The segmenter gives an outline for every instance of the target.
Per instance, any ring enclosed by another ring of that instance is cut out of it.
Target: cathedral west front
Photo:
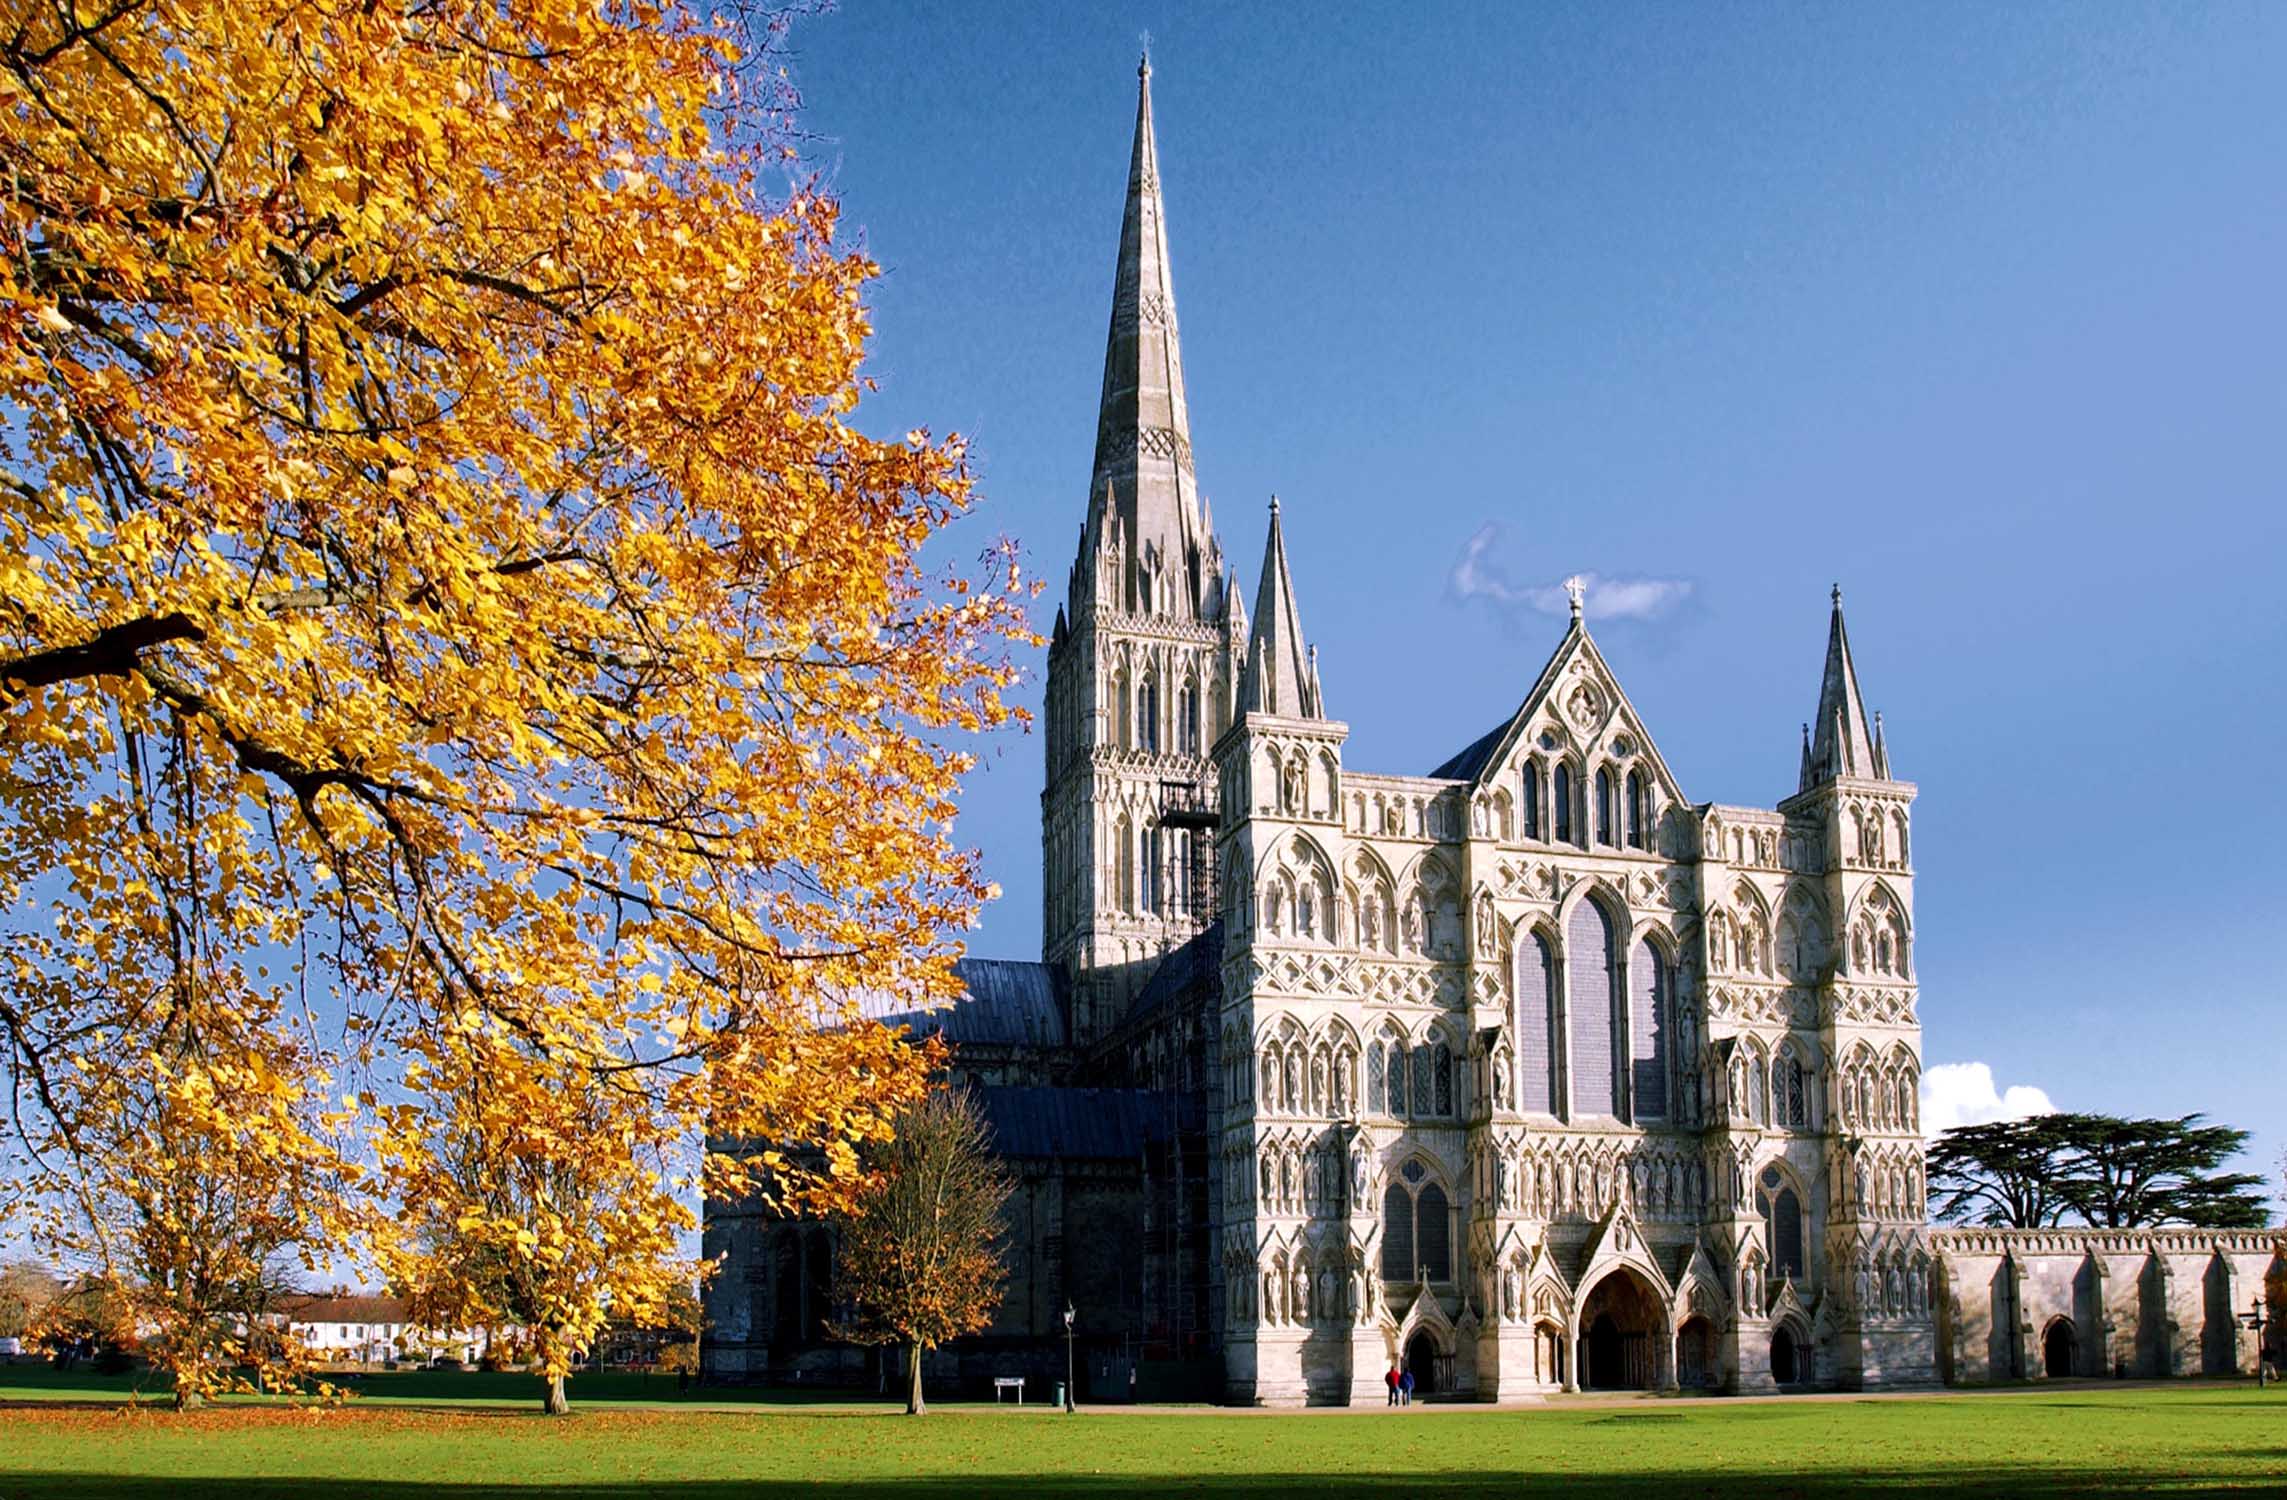
[[[2217,1265],[2229,1298],[2276,1263],[2271,1238],[2202,1232],[2162,1245],[1984,1231],[1955,1249],[1925,1222],[1911,785],[1893,774],[1880,720],[1867,715],[1836,589],[1794,794],[1770,809],[1692,800],[1574,607],[1546,665],[1513,705],[1487,703],[1485,733],[1422,775],[1350,765],[1340,703],[1324,689],[1273,500],[1251,592],[1224,551],[1195,472],[1147,66],[1141,72],[1091,478],[1046,664],[1042,959],[963,961],[969,996],[945,1012],[899,1017],[954,1044],[953,1080],[975,1090],[1020,1183],[1009,1212],[1009,1297],[991,1331],[941,1356],[949,1376],[1062,1375],[1062,1310],[1075,1309],[1086,1398],[1188,1396],[1256,1404],[1381,1403],[1385,1372],[1402,1365],[1428,1393],[1496,1401],[1585,1388],[1868,1389],[2033,1373],[2063,1320],[2071,1374],[2210,1360]],[[721,1378],[861,1378],[867,1356],[829,1342],[829,1231],[710,1203],[707,1369]],[[2122,1270],[2087,1293],[2081,1266],[2109,1255]]]

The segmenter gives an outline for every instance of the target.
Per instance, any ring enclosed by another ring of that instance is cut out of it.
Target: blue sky
[[[1142,30],[1153,34],[1155,105],[1199,470],[1227,549],[1252,590],[1269,494],[1280,494],[1301,609],[1354,768],[1421,773],[1514,707],[1563,629],[1534,595],[1572,571],[1666,586],[1590,599],[1590,624],[1691,799],[1767,804],[1793,789],[1801,723],[1815,703],[1830,581],[1842,582],[1868,706],[1885,712],[1897,775],[1919,783],[1915,855],[1926,1061],[1975,1062],[2066,1107],[2211,1115],[2256,1130],[2265,1172],[2287,1146],[2287,1017],[2278,965],[2287,612],[2287,6],[1936,6],[908,6],[851,1],[793,38],[815,154],[886,273],[876,290],[870,428],[958,430],[974,439],[985,499],[947,556],[1014,534],[1060,595],[1085,497]],[[1037,952],[1039,741],[1009,737],[970,784],[963,827],[1005,889],[973,951],[1020,957]]]

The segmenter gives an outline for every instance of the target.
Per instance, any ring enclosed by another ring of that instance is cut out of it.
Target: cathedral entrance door
[[[1593,1389],[1650,1389],[1655,1380],[1651,1331],[1662,1322],[1656,1297],[1634,1272],[1621,1268],[1597,1282],[1583,1309],[1583,1332],[1580,1343],[1580,1366],[1583,1386]]]
[[[1414,1394],[1419,1398],[1437,1392],[1438,1348],[1433,1337],[1426,1331],[1419,1331],[1407,1344],[1404,1352],[1405,1368],[1413,1374],[1415,1382]]]
[[[1599,1314],[1591,1327],[1588,1337],[1588,1386],[1597,1389],[1623,1388],[1625,1382],[1625,1339],[1617,1323],[1609,1313]]]
[[[1790,1329],[1782,1326],[1773,1331],[1770,1348],[1770,1370],[1773,1381],[1781,1386],[1795,1384],[1799,1380],[1797,1343]]]

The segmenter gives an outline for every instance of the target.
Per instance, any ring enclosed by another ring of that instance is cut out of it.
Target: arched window
[[[1368,1048],[1367,1063],[1367,1096],[1366,1105],[1369,1112],[1379,1114],[1385,1112],[1387,1103],[1385,1050],[1381,1043],[1375,1042]]]
[[[1552,797],[1555,838],[1562,842],[1572,842],[1574,838],[1574,803],[1572,774],[1569,765],[1559,764],[1554,772]]]
[[[1546,937],[1536,931],[1519,959],[1517,1028],[1519,1038],[1520,1108],[1527,1112],[1552,1113],[1559,1094],[1556,1078],[1557,984],[1554,956]]]
[[[1142,837],[1142,852],[1143,864],[1142,887],[1145,910],[1154,913],[1162,911],[1164,899],[1161,830],[1155,827],[1144,830]]]
[[[1572,1105],[1576,1115],[1612,1116],[1615,1112],[1616,1072],[1613,934],[1611,920],[1597,901],[1585,900],[1575,909],[1566,931],[1569,1002],[1566,1012],[1570,1030]]]
[[[1611,776],[1608,769],[1599,766],[1594,776],[1595,808],[1595,841],[1600,844],[1609,845],[1616,842],[1614,834],[1614,791]]]
[[[1427,1280],[1440,1282],[1452,1280],[1449,1213],[1446,1195],[1438,1184],[1431,1182],[1422,1186],[1415,1202],[1416,1227],[1415,1232],[1417,1258]]]
[[[1756,1124],[1760,1125],[1769,1123],[1766,1067],[1763,1059],[1758,1055],[1753,1058],[1750,1067],[1749,1100],[1751,1117]]]
[[[1783,1056],[1777,1067],[1773,1083],[1778,1124],[1787,1130],[1802,1131],[1808,1129],[1808,1105],[1806,1095],[1805,1071],[1801,1060],[1790,1048]]]
[[[1431,1047],[1425,1044],[1411,1051],[1412,1070],[1410,1103],[1413,1116],[1429,1116],[1436,1113],[1433,1078],[1434,1059]]]
[[[1402,1043],[1394,1041],[1388,1044],[1389,1058],[1389,1114],[1403,1118],[1407,1113],[1407,1088],[1408,1078],[1407,1053]]]
[[[1449,1118],[1454,1114],[1453,1058],[1450,1046],[1441,1042],[1435,1047],[1434,1062],[1434,1086],[1437,1116]]]
[[[1802,1280],[1804,1263],[1803,1227],[1799,1198],[1775,1165],[1765,1167],[1760,1179],[1757,1199],[1770,1249],[1770,1274],[1774,1277],[1788,1277],[1797,1281]]]
[[[1628,774],[1626,784],[1627,843],[1632,847],[1641,849],[1646,847],[1644,830],[1646,801],[1644,784],[1640,772],[1632,769]]]
[[[1177,730],[1179,751],[1187,755],[1198,755],[1201,747],[1199,706],[1199,689],[1195,682],[1186,680],[1179,695]]]
[[[1142,750],[1155,753],[1160,749],[1159,726],[1159,702],[1156,679],[1147,676],[1139,690],[1137,703],[1138,737]]]
[[[1410,1283],[1419,1279],[1440,1282],[1452,1280],[1449,1203],[1441,1185],[1428,1179],[1421,1162],[1409,1161],[1384,1192],[1382,1274],[1385,1282]]]
[[[1523,833],[1525,838],[1537,840],[1543,837],[1542,806],[1542,791],[1543,767],[1536,757],[1528,761],[1524,769],[1523,808]]]
[[[1384,1280],[1391,1283],[1410,1282],[1415,1278],[1413,1195],[1403,1183],[1393,1180],[1385,1191],[1383,1207],[1382,1275]]]
[[[1648,940],[1638,941],[1630,963],[1629,1048],[1631,1118],[1639,1122],[1666,1120],[1669,1113],[1669,1095],[1666,1026],[1668,991],[1665,965],[1659,952]]]
[[[1135,910],[1135,852],[1133,827],[1124,814],[1117,824],[1115,857],[1118,874],[1120,909],[1131,912]]]

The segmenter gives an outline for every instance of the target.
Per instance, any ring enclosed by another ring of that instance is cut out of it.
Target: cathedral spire
[[[1316,670],[1315,648],[1305,648],[1283,541],[1279,504],[1274,495],[1252,630],[1240,684],[1240,711],[1311,719],[1324,718]]]
[[[1119,530],[1129,547],[1124,608],[1200,617],[1206,578],[1220,568],[1201,511],[1193,462],[1150,93],[1151,68],[1147,56],[1138,67],[1139,97],[1103,376],[1091,494],[1111,493]]]
[[[1801,791],[1841,776],[1877,777],[1886,776],[1886,757],[1878,758],[1862,700],[1844,624],[1840,584],[1833,587],[1829,637],[1814,735],[1804,769]]]

